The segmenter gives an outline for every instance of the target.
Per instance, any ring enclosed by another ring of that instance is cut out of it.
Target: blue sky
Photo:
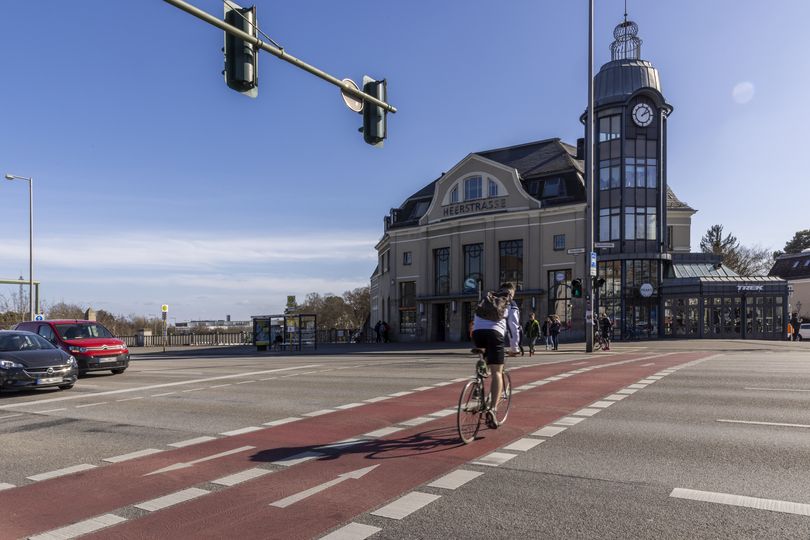
[[[8,2],[4,6],[0,50],[4,76],[0,138],[0,171],[35,178],[35,273],[47,302],[66,301],[123,314],[156,315],[164,302],[178,320],[280,312],[287,294],[336,293],[367,284],[376,259],[373,246],[380,236],[385,213],[471,152],[558,136],[573,144],[582,131],[578,118],[587,103],[587,1],[332,2],[308,0],[286,3],[257,0],[260,27],[292,54],[336,76],[361,80],[364,74],[388,79],[389,99],[401,112],[389,116],[389,137],[383,150],[367,146],[357,131],[362,118],[344,107],[336,88],[262,52],[259,99],[251,100],[228,89],[222,79],[221,32],[159,0],[130,2],[42,0],[36,3]],[[804,23],[810,19],[810,2],[731,0],[661,2],[629,0],[630,18],[639,23],[643,57],[659,68],[665,96],[676,107],[669,123],[669,182],[679,197],[701,211],[693,218],[693,250],[707,227],[720,222],[745,243],[779,249],[797,230],[810,227],[810,192],[803,139],[810,117],[805,101],[810,83],[810,39]],[[2,181],[0,188],[0,278],[28,276],[27,184]],[[623,0],[597,0],[596,68],[608,60],[612,29],[623,15]],[[193,0],[193,5],[221,15],[219,0]],[[0,294],[9,296],[14,288],[0,285]]]

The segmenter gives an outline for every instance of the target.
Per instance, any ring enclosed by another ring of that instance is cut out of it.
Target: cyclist
[[[605,312],[603,313],[600,319],[599,324],[601,333],[601,337],[603,341],[603,350],[609,350],[610,346],[610,337],[613,326],[612,322]]]
[[[509,349],[510,356],[517,355],[520,324],[519,310],[513,299],[515,291],[515,285],[507,282],[501,284],[497,292],[490,293],[481,301],[474,317],[472,337],[476,347],[485,351],[484,355],[487,365],[490,369],[492,378],[490,395],[493,396],[488,406],[486,417],[487,425],[492,428],[498,428],[496,413],[503,389],[503,371],[505,358],[504,351],[504,340],[506,335],[512,336]],[[497,309],[498,313],[497,320],[487,317],[482,309],[486,305],[494,309],[500,305],[506,309]]]

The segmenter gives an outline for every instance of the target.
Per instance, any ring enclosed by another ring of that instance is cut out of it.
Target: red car
[[[81,320],[50,320],[46,321],[34,321],[19,323],[14,329],[35,332],[69,354],[76,358],[80,375],[93,371],[110,370],[114,374],[121,374],[128,368],[130,356],[128,348],[122,340],[115,338],[107,328],[95,321]]]

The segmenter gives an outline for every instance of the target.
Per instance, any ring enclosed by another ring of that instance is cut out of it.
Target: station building
[[[481,292],[496,289],[502,281],[514,282],[524,322],[532,311],[541,319],[555,313],[564,324],[563,340],[584,339],[585,327],[584,300],[570,297],[572,279],[589,279],[589,259],[584,252],[586,203],[583,140],[574,146],[555,138],[471,153],[446,172],[413,194],[384,218],[384,232],[376,247],[379,263],[371,278],[371,321],[387,320],[393,338],[402,341],[459,341],[468,339],[468,325]],[[611,60],[595,75],[595,145],[594,240],[606,247],[598,248],[598,276],[606,281],[595,293],[598,307],[615,321],[615,339],[644,339],[664,337],[705,337],[783,339],[787,313],[787,283],[776,277],[740,277],[722,265],[717,257],[690,252],[691,218],[697,210],[680,200],[669,186],[667,175],[667,124],[673,109],[663,95],[658,72],[650,62],[641,59],[636,23],[625,21],[616,27]]]

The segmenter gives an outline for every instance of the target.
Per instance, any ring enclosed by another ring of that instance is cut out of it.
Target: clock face
[[[653,117],[653,110],[647,103],[639,103],[632,109],[632,117],[634,122],[641,127],[647,127],[652,123]]]

